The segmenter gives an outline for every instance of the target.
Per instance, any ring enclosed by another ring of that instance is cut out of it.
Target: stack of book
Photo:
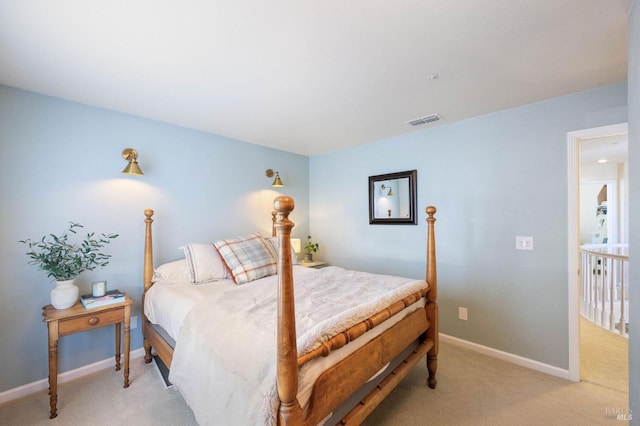
[[[83,295],[80,298],[82,305],[87,309],[97,308],[123,302],[125,301],[125,294],[117,290],[111,290],[106,292],[104,296],[95,297],[91,294]]]

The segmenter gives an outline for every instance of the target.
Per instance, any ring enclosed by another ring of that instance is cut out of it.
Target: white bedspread
[[[186,316],[179,333],[171,367],[170,379],[186,400],[200,425],[259,425],[274,424],[277,404],[276,381],[276,311],[277,275],[210,294],[195,305]],[[334,266],[318,270],[296,267],[294,272],[298,355],[305,353],[338,333],[378,312],[394,302],[425,287],[424,281],[349,271]],[[301,382],[305,381],[306,367],[300,370]]]
[[[237,286],[232,280],[220,280],[222,281],[209,282],[196,285],[188,282],[167,284],[159,283],[151,287],[146,294],[144,310],[145,314],[151,323],[158,325],[163,328],[174,341],[177,341],[179,331],[188,313],[194,306],[202,301],[215,296],[219,293],[237,288]]]

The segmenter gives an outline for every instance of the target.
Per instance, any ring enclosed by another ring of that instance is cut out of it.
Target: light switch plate
[[[464,321],[468,320],[468,311],[466,307],[459,307],[458,310],[458,316],[460,320],[464,320]]]
[[[533,250],[533,237],[531,236],[516,236],[516,246],[515,248],[519,250]]]

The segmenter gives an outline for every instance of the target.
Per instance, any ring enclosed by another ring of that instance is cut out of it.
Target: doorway
[[[581,170],[587,170],[591,161],[595,161],[606,157],[602,152],[594,151],[589,145],[598,146],[606,148],[608,138],[613,138],[628,134],[628,127],[626,123],[567,133],[568,155],[568,256],[569,344],[569,380],[576,381],[581,381],[581,339],[580,332],[581,328],[580,299],[580,245],[584,238],[584,230],[581,238],[580,219],[580,200]],[[619,239],[628,232],[627,223],[623,220],[615,224],[615,231],[609,223],[608,231]],[[581,145],[594,156],[581,165]],[[615,202],[618,209],[621,205],[619,201],[629,202],[617,191],[613,197],[617,197]],[[589,324],[583,326],[586,331]],[[609,188],[610,193],[613,188]]]

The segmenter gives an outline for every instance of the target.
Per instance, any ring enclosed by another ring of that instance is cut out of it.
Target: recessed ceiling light
[[[438,79],[439,75],[437,73],[433,73],[428,75],[425,77],[429,80],[434,80]]]
[[[607,163],[608,160],[606,158],[602,158],[602,159],[597,160],[597,163]]]

